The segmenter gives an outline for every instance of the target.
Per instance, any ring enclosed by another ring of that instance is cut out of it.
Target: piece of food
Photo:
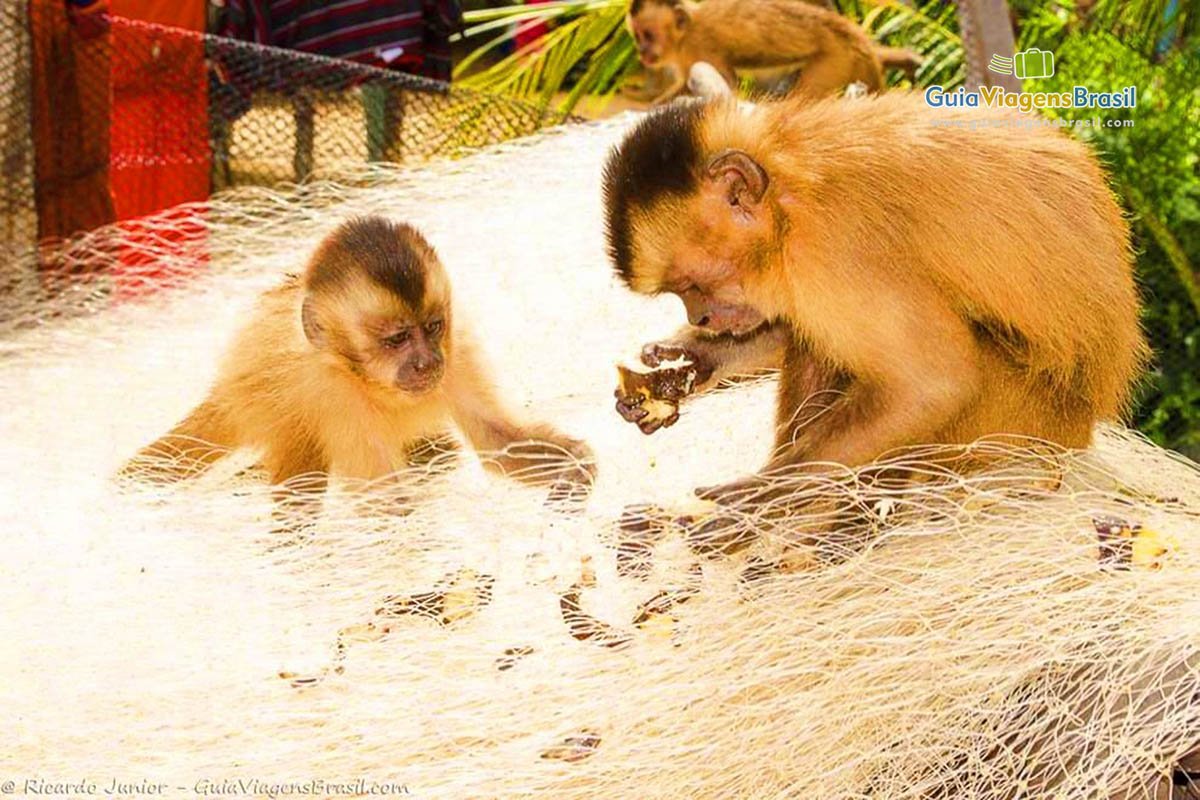
[[[1102,516],[1092,520],[1099,542],[1099,561],[1101,565],[1126,569],[1135,566],[1151,569],[1161,569],[1168,557],[1178,548],[1178,543],[1173,536],[1153,529],[1145,528],[1139,523],[1132,523],[1116,517]]]
[[[581,641],[590,641],[601,646],[613,648],[627,644],[632,637],[583,611],[580,604],[581,587],[577,584],[560,595],[560,612],[563,620],[572,636]]]
[[[634,625],[639,628],[655,618],[670,614],[675,607],[684,603],[696,596],[699,589],[692,587],[662,591],[640,605],[633,621]]]
[[[529,646],[519,646],[505,649],[504,654],[496,660],[495,664],[498,671],[506,671],[513,668],[521,659],[535,652],[534,648]]]
[[[601,741],[601,737],[597,733],[590,731],[583,731],[576,735],[565,738],[562,743],[548,748],[542,751],[541,758],[551,760],[560,760],[568,762],[575,762],[585,759],[595,753]]]
[[[584,554],[581,558],[579,586],[583,588],[591,588],[595,587],[597,581],[592,556]]]
[[[677,631],[678,618],[671,614],[655,614],[646,618],[638,627],[647,635],[650,640],[660,642],[674,642]]]
[[[277,674],[282,679],[290,681],[290,687],[299,689],[310,688],[319,684],[323,681],[326,675],[327,671],[323,671],[314,675],[301,675],[297,673],[285,671],[282,671]]]
[[[443,581],[441,588],[411,595],[394,595],[384,598],[382,606],[375,611],[376,615],[386,617],[417,616],[435,620],[445,627],[470,616],[491,603],[494,577],[465,567]]]
[[[344,627],[339,632],[339,641],[348,644],[353,643],[379,641],[391,632],[390,626],[384,625],[376,625],[373,621]]]
[[[682,366],[664,366],[648,372],[639,372],[624,366],[618,366],[618,386],[617,395],[620,402],[622,415],[643,427],[655,430],[659,427],[669,427],[678,417],[678,407],[683,398],[692,393],[697,383],[698,371],[694,365],[686,364]]]
[[[647,635],[649,639],[666,642],[674,642],[678,629],[679,618],[674,612],[675,608],[693,598],[698,593],[698,585],[685,588],[662,591],[640,605],[633,621],[633,625]]]
[[[1162,569],[1170,555],[1178,549],[1178,543],[1173,536],[1153,529],[1141,528],[1134,533],[1131,555],[1131,560],[1134,565],[1154,569]]]

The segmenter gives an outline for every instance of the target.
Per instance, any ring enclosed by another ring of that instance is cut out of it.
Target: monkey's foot
[[[695,489],[695,493],[698,498],[728,507],[756,505],[772,501],[784,488],[759,475],[752,475],[745,478],[723,484]]]
[[[734,554],[748,547],[757,540],[758,534],[748,521],[736,515],[717,514],[699,519],[687,531],[687,543],[694,553],[711,557]]]

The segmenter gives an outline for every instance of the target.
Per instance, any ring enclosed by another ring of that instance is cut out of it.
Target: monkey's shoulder
[[[298,273],[285,273],[283,280],[279,282],[276,286],[263,292],[263,297],[284,296],[289,296],[301,291],[303,286],[302,281],[302,276]]]

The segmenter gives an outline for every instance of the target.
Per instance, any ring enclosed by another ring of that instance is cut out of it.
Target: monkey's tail
[[[906,74],[910,81],[914,79],[915,73],[924,62],[923,58],[912,50],[901,48],[896,48],[876,45],[874,49],[876,55],[885,69],[890,68],[903,70]]]
[[[230,453],[235,444],[232,431],[219,407],[210,400],[205,400],[163,436],[143,448],[123,465],[118,474],[118,478],[137,481],[160,483],[175,483],[199,476]]]

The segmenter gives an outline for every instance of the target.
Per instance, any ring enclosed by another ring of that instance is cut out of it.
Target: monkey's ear
[[[744,151],[731,149],[719,153],[710,161],[706,170],[706,177],[709,181],[722,185],[732,204],[756,204],[760,202],[769,184],[769,178],[764,168]]]
[[[674,12],[676,27],[682,30],[690,24],[690,18],[687,11],[681,6],[674,6]]]
[[[306,337],[311,344],[319,348],[325,345],[325,327],[319,322],[316,310],[311,297],[306,296],[302,304],[301,315],[302,326]]]

